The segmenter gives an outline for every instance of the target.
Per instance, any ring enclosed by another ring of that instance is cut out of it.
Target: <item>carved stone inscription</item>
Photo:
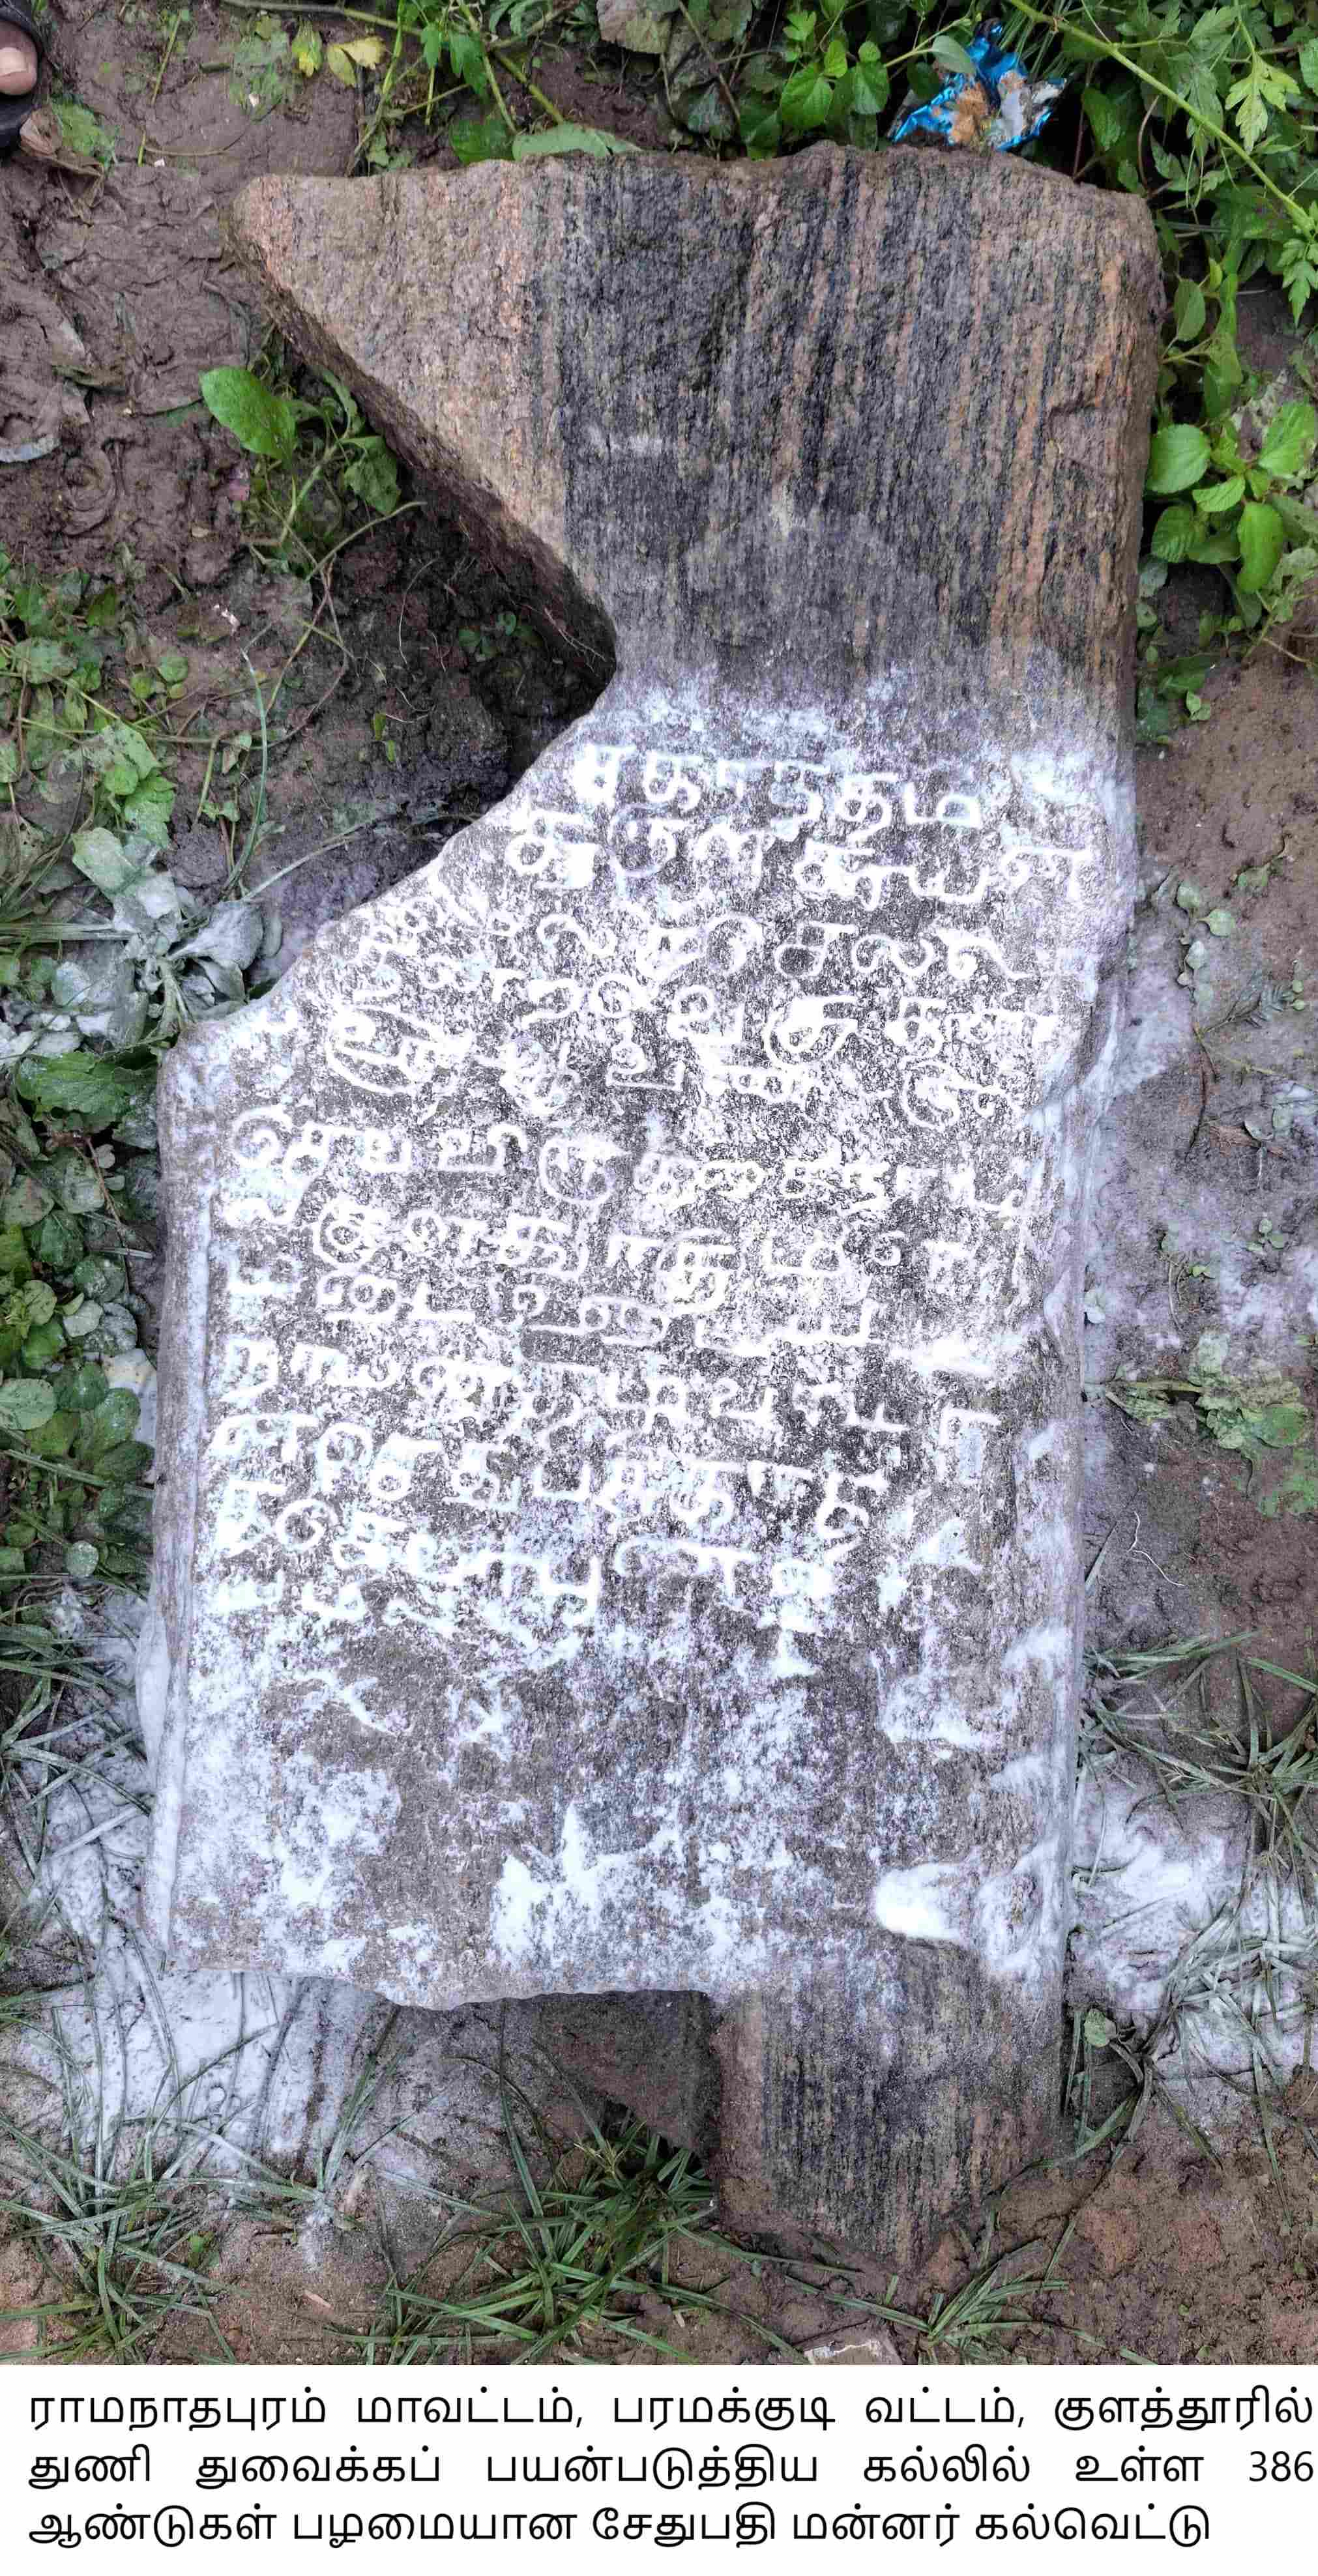
[[[412,2001],[639,1984],[733,1994],[809,1955],[867,1956],[877,2019],[890,1940],[963,1944],[1027,1987],[1057,1968],[1075,1569],[1070,1531],[1077,1153],[1107,1019],[1098,986],[1125,912],[1103,813],[1055,747],[906,750],[878,719],[850,743],[804,723],[622,695],[619,683],[504,804],[401,890],[326,936],[273,999],[183,1053],[172,1091],[173,1154],[204,1169],[208,1213],[189,1250],[190,1331],[204,1336],[204,1379],[169,1470],[196,1488],[189,1514],[173,1499],[145,1702],[160,1743],[154,1921],[177,1955],[319,1967]]]

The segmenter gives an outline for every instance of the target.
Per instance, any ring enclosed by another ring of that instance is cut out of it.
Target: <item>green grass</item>
[[[1039,2313],[1039,2301],[1062,2286],[1057,2269],[1073,2228],[1068,2223],[1042,2272],[1009,2270],[1012,2254],[993,2247],[994,2222],[990,2217],[968,2278],[953,2293],[936,2292],[924,2315],[896,2305],[897,2281],[895,2275],[882,2302],[825,2292],[856,2321],[871,2318],[901,2331],[913,2344],[912,2358],[926,2363],[974,2365],[1006,2360],[1022,2332],[1054,2332],[1054,2322]]]
[[[1216,2161],[1215,2149],[1186,2107],[1204,2081],[1226,2088],[1252,2110],[1275,2169],[1275,2132],[1295,2126],[1318,2153],[1307,2122],[1283,2100],[1294,2038],[1301,2034],[1306,2066],[1318,2000],[1318,1679],[1246,1653],[1244,1635],[1170,1640],[1158,1647],[1094,1655],[1080,1759],[1100,1780],[1110,1771],[1147,1788],[1130,1812],[1155,1803],[1182,1821],[1204,1804],[1242,1825],[1240,1885],[1170,1963],[1158,2012],[1148,2027],[1120,2026],[1098,2005],[1075,2012],[1066,2098],[1073,2118],[1075,2155],[1130,2145],[1156,2101],[1165,2107],[1205,2155]]]
[[[1243,1637],[1181,1640],[1147,1651],[1119,1651],[1095,1656],[1088,1708],[1092,1736],[1148,1773],[1149,1795],[1177,1813],[1191,1800],[1224,1797],[1242,1806],[1248,1823],[1245,1894],[1261,1874],[1293,1882],[1309,1906],[1318,1891],[1318,1726],[1318,1681],[1243,1653]],[[1284,1717],[1267,1701],[1263,1684],[1280,1683],[1300,1700]]]
[[[735,2314],[716,2292],[681,2281],[674,2269],[684,2252],[713,2250],[735,2269],[754,2258],[715,2232],[713,2188],[689,2149],[673,2149],[634,2120],[612,2136],[583,2114],[583,2136],[566,2149],[545,2133],[530,2102],[511,2085],[500,2059],[504,2135],[516,2185],[480,2204],[437,2191],[452,2215],[421,2271],[389,2280],[374,2322],[354,2343],[353,2358],[387,2366],[504,2357],[520,2362],[608,2358],[608,2338],[622,2338],[667,2361],[691,2358],[681,2345],[642,2321],[642,2302],[660,2300],[682,2321],[687,2314]],[[787,2355],[791,2348],[762,2323],[754,2329],[768,2345]],[[442,2290],[426,2289],[426,2276],[439,2261],[448,2277]]]
[[[190,2090],[177,2079],[164,2102],[143,2115],[107,2108],[105,2054],[94,2010],[92,2063],[77,2059],[57,2010],[49,2018],[59,2066],[60,2117],[55,2132],[27,2126],[0,2108],[0,2205],[7,2233],[32,2252],[51,2294],[24,2307],[0,2310],[0,2323],[34,2323],[39,2357],[65,2362],[145,2363],[159,2357],[162,2341],[178,2316],[202,2320],[222,2357],[233,2359],[212,2314],[219,2290],[209,2271],[224,2220],[221,2187],[203,2168],[186,2107]]]

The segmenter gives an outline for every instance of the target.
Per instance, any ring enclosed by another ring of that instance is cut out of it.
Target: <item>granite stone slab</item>
[[[1056,2112],[1081,1590],[1077,1545],[1079,1310],[1087,1156],[1113,1058],[1134,861],[1127,722],[1133,564],[1159,284],[1144,209],[970,156],[822,150],[771,166],[566,161],[353,183],[261,181],[239,204],[239,240],[287,329],[346,379],[435,493],[608,683],[509,796],[406,884],[324,933],[270,997],[179,1047],[162,1083],[170,1243],[156,1586],[141,1686],[157,1789],[148,1924],[175,1963],[307,1970],[436,2008],[501,1996],[697,1991],[720,2009],[722,2201],[727,2217],[795,2219],[908,2256],[943,2213],[1043,2142]]]

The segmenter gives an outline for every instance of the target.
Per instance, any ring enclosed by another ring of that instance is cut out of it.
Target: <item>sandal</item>
[[[23,124],[36,106],[44,59],[44,47],[36,21],[24,0],[0,0],[0,42],[5,28],[11,28],[31,41],[37,57],[35,75],[31,89],[17,96],[0,95],[0,152],[17,142]]]

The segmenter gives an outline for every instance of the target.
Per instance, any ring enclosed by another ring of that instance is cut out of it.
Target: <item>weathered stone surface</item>
[[[271,998],[178,1050],[164,1084],[171,1251],[157,1596],[142,1685],[158,1787],[149,1923],[175,1960],[309,1969],[437,2007],[503,1995],[695,1990],[721,2008],[720,2202],[726,2217],[797,2220],[909,2254],[943,2210],[1037,2147],[1055,2115],[1077,1648],[1077,1327],[1086,1154],[1110,1064],[1133,863],[1125,713],[1133,558],[1158,272],[1144,211],[994,163],[822,150],[784,165],[538,164],[367,183],[261,182],[241,201],[239,238],[295,336],[344,375],[473,533],[540,581],[551,615],[616,676],[504,802],[411,881],[320,938]]]

